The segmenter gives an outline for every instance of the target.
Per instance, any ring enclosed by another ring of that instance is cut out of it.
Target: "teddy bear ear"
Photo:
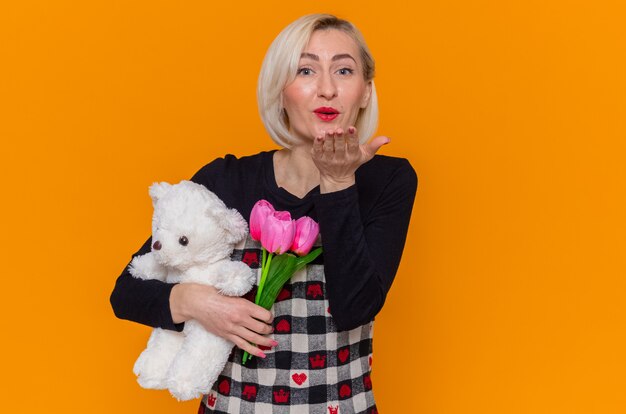
[[[166,182],[161,182],[159,183],[154,183],[150,186],[149,191],[150,196],[152,199],[153,205],[167,193],[172,186],[172,185]]]
[[[248,228],[247,223],[238,211],[234,209],[228,209],[227,211],[220,215],[220,224],[224,229],[226,233],[227,242],[231,244],[235,244],[242,240],[246,235]]]

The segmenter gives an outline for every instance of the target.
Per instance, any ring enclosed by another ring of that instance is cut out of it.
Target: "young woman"
[[[199,411],[209,413],[266,413],[276,412],[317,413],[377,413],[370,376],[374,317],[381,310],[400,262],[417,186],[417,175],[406,159],[374,154],[390,140],[383,135],[369,140],[377,126],[378,110],[374,78],[374,61],[360,32],[350,23],[330,15],[318,14],[302,17],[285,28],[272,43],[263,62],[258,85],[258,108],[270,137],[282,148],[238,158],[230,154],[206,164],[191,179],[205,186],[248,219],[253,205],[260,199],[268,200],[277,210],[288,210],[294,219],[307,215],[319,222],[323,255],[289,280],[270,312],[243,298],[221,296],[211,287],[194,284],[168,284],[160,281],[134,279],[126,268],[118,279],[110,300],[118,317],[161,328],[181,331],[186,320],[195,319],[210,331],[237,344],[214,388],[203,399]],[[233,261],[260,252],[260,244],[248,237],[242,248],[235,251]],[[242,366],[243,350],[257,356]],[[150,252],[150,239],[135,255]],[[266,355],[258,346],[271,348]]]

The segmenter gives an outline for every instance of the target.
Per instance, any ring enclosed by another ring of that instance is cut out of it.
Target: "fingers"
[[[382,145],[389,143],[390,139],[384,136],[380,136],[373,139],[368,143],[361,145],[356,126],[350,126],[345,130],[339,128],[335,130],[323,131],[319,135],[315,137],[311,152],[313,159],[321,173],[328,177],[351,177],[359,166],[373,158]]]
[[[326,132],[325,135],[323,142],[323,150],[324,154],[332,155],[334,151],[334,138],[335,134],[334,131],[332,132]]]
[[[228,338],[234,343],[243,350],[251,354],[264,358],[266,356],[259,347],[260,346],[270,348],[278,345],[278,342],[272,339],[262,335],[260,333],[268,334],[272,332],[273,328],[251,318],[246,327],[240,326],[235,327],[233,334]]]
[[[251,342],[258,346],[258,345],[262,345],[268,347],[272,347],[277,345],[277,342],[273,339],[266,336],[260,334],[245,327],[239,326],[234,333],[236,335],[249,342]]]
[[[269,334],[273,332],[273,330],[272,326],[264,323],[253,318],[249,318],[244,324],[245,327],[250,330],[257,333],[265,335]]]
[[[230,334],[228,338],[240,348],[250,354],[265,358],[265,354],[258,346],[263,346],[270,348],[276,346],[277,342],[272,339],[265,336],[273,332],[273,314],[268,310],[246,300],[242,302],[245,306],[240,317],[234,324],[230,325]]]
[[[346,131],[340,128],[334,131],[326,132],[324,142],[323,151],[334,154],[335,158],[340,160],[345,158],[345,155],[352,156],[357,154],[359,147],[359,140],[356,128],[354,126],[350,126]]]
[[[336,158],[334,157],[341,159],[347,151],[346,146],[348,133],[340,128],[336,130],[324,131],[314,139],[312,150],[312,154],[318,158],[324,157],[329,159]],[[353,131],[355,131],[355,127],[351,127]],[[358,144],[358,138],[355,137]]]
[[[250,302],[248,302],[250,305],[250,310],[249,312],[251,317],[263,322],[267,324],[272,324],[274,318],[272,312],[260,306]]]
[[[334,144],[334,148],[335,156],[340,159],[341,159],[345,156],[346,150],[346,140],[344,136],[344,132],[340,127],[335,133]]]
[[[347,148],[348,153],[352,153],[356,152],[359,148],[359,140],[356,128],[353,125],[348,128],[346,140]]]
[[[316,157],[317,158],[321,157],[321,156],[323,152],[323,145],[324,139],[323,135],[320,135],[315,137],[312,150],[312,155]]]
[[[278,345],[278,342],[273,339],[261,334],[268,334],[274,331],[272,327],[250,318],[250,320],[245,324],[246,326],[237,325],[232,327],[231,333],[226,337],[241,349],[251,354],[264,358],[266,357],[265,353],[259,348],[262,346],[269,349]]]
[[[239,336],[233,335],[226,339],[228,339],[236,345],[236,346],[252,355],[257,356],[261,358],[265,358],[266,354],[259,348],[253,345],[248,341],[243,339]]]

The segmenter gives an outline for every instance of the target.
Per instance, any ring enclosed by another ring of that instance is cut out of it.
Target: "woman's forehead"
[[[356,62],[359,55],[359,47],[353,38],[348,34],[342,31],[334,29],[328,29],[326,30],[318,30],[312,33],[310,40],[303,50],[303,57],[307,57],[316,60],[315,57],[326,60],[336,60],[339,58],[345,58],[352,57]]]

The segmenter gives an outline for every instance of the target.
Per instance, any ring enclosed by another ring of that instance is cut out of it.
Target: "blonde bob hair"
[[[295,79],[301,55],[309,41],[314,31],[334,29],[343,31],[352,37],[358,46],[363,67],[363,76],[366,82],[371,82],[372,90],[368,105],[359,111],[355,125],[359,134],[361,143],[366,143],[375,132],[378,122],[378,105],[376,91],[373,79],[375,71],[374,61],[362,35],[351,23],[329,14],[312,14],[301,17],[284,28],[270,46],[265,56],[258,79],[257,92],[258,107],[263,124],[275,143],[288,149],[293,143],[295,138],[289,133],[289,121],[283,106],[283,89]]]

